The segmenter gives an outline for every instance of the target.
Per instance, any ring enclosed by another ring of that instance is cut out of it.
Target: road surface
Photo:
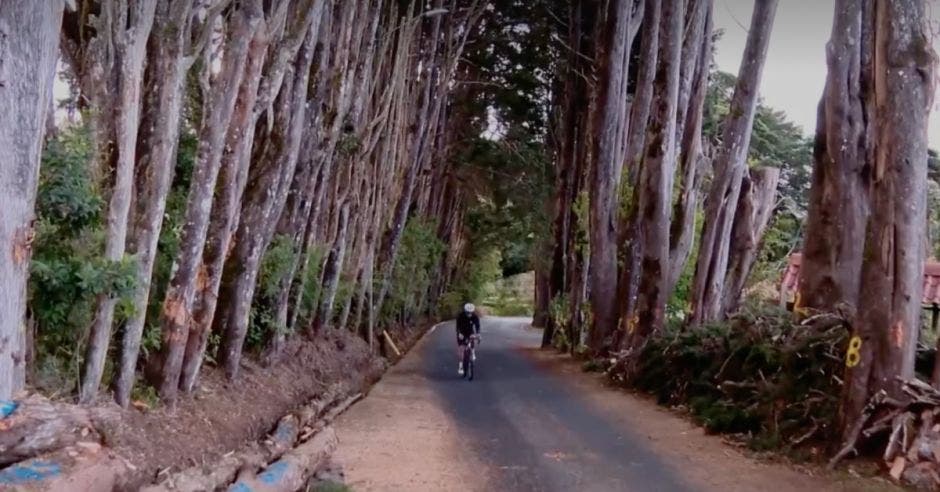
[[[527,319],[484,318],[475,380],[471,382],[458,378],[453,323],[439,324],[358,404],[336,421],[340,444],[334,461],[344,470],[348,485],[355,491],[489,490],[512,491],[643,491],[748,490],[858,490],[856,486],[807,475],[782,466],[757,463],[676,416],[632,395],[605,387],[593,376],[579,373],[570,363],[565,371],[556,356],[533,350],[539,346],[541,332],[527,328]]]

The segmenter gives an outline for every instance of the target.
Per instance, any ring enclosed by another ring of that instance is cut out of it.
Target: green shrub
[[[753,448],[790,447],[796,441],[822,441],[834,437],[834,424],[841,387],[840,380],[844,367],[840,358],[848,338],[844,326],[821,328],[791,324],[790,314],[777,308],[757,309],[750,307],[729,321],[684,331],[675,324],[652,338],[637,359],[637,370],[632,381],[625,381],[621,365],[615,365],[608,371],[612,378],[653,394],[662,405],[685,405],[695,419],[711,432],[747,434]]]
[[[431,220],[415,217],[408,221],[403,232],[390,283],[388,293],[379,317],[381,323],[387,324],[396,319],[409,318],[417,314],[417,307],[422,304],[429,291],[434,275],[437,271],[447,246],[437,237],[437,224]]]
[[[444,316],[450,316],[457,312],[464,303],[471,302],[483,305],[489,286],[502,276],[501,255],[497,249],[490,249],[485,251],[476,251],[461,267],[455,279],[451,284],[448,291],[440,299],[438,310]]]
[[[259,270],[253,303],[249,317],[249,326],[246,338],[246,347],[260,350],[271,335],[288,329],[278,321],[276,312],[277,306],[276,298],[283,283],[291,273],[296,253],[293,242],[288,235],[277,235],[272,240],[263,256]]]
[[[36,206],[37,215],[28,289],[29,309],[36,328],[36,386],[49,391],[62,391],[75,382],[82,355],[83,334],[91,324],[96,299],[101,295],[116,297],[119,301],[116,317],[117,322],[130,314],[130,298],[136,286],[136,274],[133,261],[128,257],[115,262],[104,259],[104,212],[106,204],[96,183],[89,164],[92,153],[88,131],[83,126],[65,130],[49,142],[44,152],[40,172]]]

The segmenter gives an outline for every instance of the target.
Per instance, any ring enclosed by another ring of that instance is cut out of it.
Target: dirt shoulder
[[[486,490],[481,486],[487,481],[483,474],[486,468],[476,461],[472,453],[462,452],[459,427],[447,413],[435,392],[426,384],[420,370],[423,362],[420,348],[429,341],[426,337],[418,343],[412,354],[387,372],[380,382],[373,387],[368,396],[338,419],[335,424],[340,444],[333,461],[344,470],[348,486],[357,491],[395,491]]]
[[[367,343],[353,334],[343,331],[329,331],[313,341],[300,337],[290,342],[280,362],[272,367],[263,367],[251,361],[243,363],[241,375],[236,382],[228,382],[219,368],[205,367],[198,390],[190,397],[182,398],[175,410],[158,407],[153,409],[134,408],[122,412],[121,419],[100,430],[106,446],[134,467],[123,488],[133,491],[160,476],[193,466],[211,463],[224,455],[264,438],[273,428],[281,417],[307,403],[335,383],[343,383],[351,392],[367,390],[382,374],[388,366],[388,360],[371,354]],[[409,348],[425,329],[417,327],[409,331],[396,331],[396,344],[403,350]]]
[[[709,435],[678,412],[661,407],[648,397],[610,386],[603,375],[583,372],[579,363],[566,355],[535,349],[526,349],[524,353],[544,370],[565,381],[608,419],[646,438],[648,446],[683,475],[686,482],[704,490],[725,491],[747,491],[771,489],[778,491],[897,491],[904,490],[882,479],[858,477],[849,472],[828,472],[816,466],[800,466],[757,458],[738,447],[726,443],[721,436]]]

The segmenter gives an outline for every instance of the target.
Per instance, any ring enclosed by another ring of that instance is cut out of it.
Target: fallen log
[[[64,448],[52,453],[24,461],[0,470],[0,490],[17,490],[23,492],[70,492],[74,491],[95,492],[108,492],[120,488],[122,481],[131,467],[125,460],[114,455],[97,443],[87,442],[80,442],[75,445]]]
[[[312,425],[305,428],[303,433],[300,437],[300,441],[304,441],[313,435],[319,432],[332,423],[334,419],[340,415],[364,396],[363,394],[359,393],[350,397],[334,407],[319,420]]]
[[[239,473],[244,470],[263,466],[265,462],[265,453],[255,442],[237,453],[229,453],[213,463],[200,466],[192,467],[170,476],[160,483],[141,488],[141,492],[165,492],[174,491],[197,492],[211,492],[235,480]]]
[[[335,405],[348,390],[346,384],[338,383],[331,386],[301,409],[281,418],[272,433],[260,443],[253,443],[241,450],[227,454],[215,462],[194,466],[168,476],[156,484],[142,488],[141,492],[166,492],[177,491],[194,492],[213,491],[224,487],[243,475],[252,476],[255,471],[276,460],[293,447],[311,425],[316,425],[317,420],[332,414],[326,411]]]
[[[15,406],[5,406],[10,412],[6,418],[0,419],[0,466],[15,463],[73,445],[80,441],[98,441],[94,421],[112,418],[108,410],[100,409],[91,409],[70,404],[55,402],[39,395],[34,394],[16,402]]]
[[[226,489],[230,492],[293,492],[302,489],[307,482],[326,462],[337,446],[338,440],[332,427],[326,427],[323,431],[317,434],[311,439],[288,452],[280,459],[270,465],[263,471],[255,476],[248,476],[241,478]]]

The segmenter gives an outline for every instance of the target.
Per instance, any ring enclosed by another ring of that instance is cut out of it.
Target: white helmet
[[[464,311],[468,313],[473,313],[475,310],[475,306],[471,303],[466,303],[464,306]]]

